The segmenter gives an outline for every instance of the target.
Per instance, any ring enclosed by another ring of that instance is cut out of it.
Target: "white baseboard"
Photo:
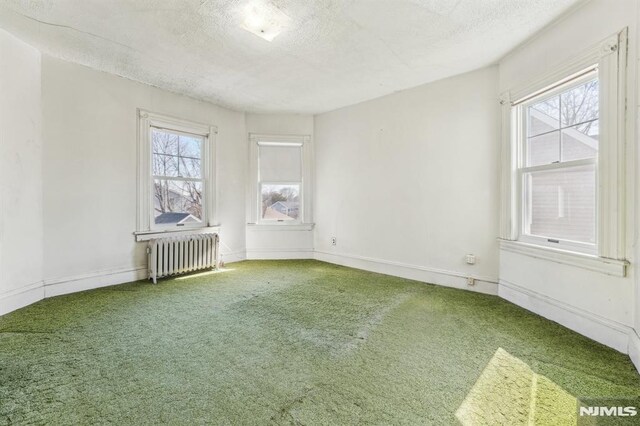
[[[313,249],[307,248],[290,249],[272,248],[267,248],[263,249],[247,249],[246,258],[250,260],[272,260],[295,259],[314,259],[314,253]]]
[[[632,331],[629,335],[629,346],[628,350],[629,356],[640,374],[640,338],[636,332]]]
[[[241,261],[246,260],[246,252],[247,251],[243,250],[241,251],[225,253],[221,253],[220,258],[219,260],[227,264]]]
[[[67,294],[87,290],[130,282],[148,278],[148,271],[147,267],[137,267],[135,268],[124,268],[108,270],[74,276],[55,279],[45,280],[44,285],[44,298]]]
[[[508,281],[499,280],[499,293],[500,297],[541,316],[547,318],[596,341],[624,353],[629,353],[630,335],[635,333],[631,327],[599,316],[536,292],[526,289]]]
[[[480,276],[471,276],[475,281],[475,285],[471,286],[467,284],[467,275],[460,272],[450,271],[435,268],[413,265],[379,259],[365,257],[340,253],[333,253],[316,250],[314,258],[318,260],[363,270],[410,279],[433,284],[467,290],[494,295],[498,295],[498,290],[497,279]]]
[[[37,302],[45,297],[43,283],[41,282],[37,282],[18,289],[0,294],[0,316]]]

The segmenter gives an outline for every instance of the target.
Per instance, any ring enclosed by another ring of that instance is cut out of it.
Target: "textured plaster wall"
[[[0,29],[0,238],[0,315],[15,308],[14,301],[15,297],[24,297],[28,300],[36,300],[43,291],[37,289],[41,285],[43,264],[42,181],[41,91],[40,80],[41,55],[37,50]]]
[[[471,276],[496,283],[498,275],[497,265],[499,121],[497,95],[497,67],[489,67],[349,107],[315,116],[316,177],[315,210],[315,250],[334,259],[355,258],[410,266],[414,269],[437,271],[460,276]],[[463,259],[468,252],[477,255],[477,265],[467,265]],[[337,237],[337,245],[331,246],[331,237]],[[386,266],[387,273],[393,273],[393,267]]]

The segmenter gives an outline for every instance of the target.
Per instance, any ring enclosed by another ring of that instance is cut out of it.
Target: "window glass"
[[[591,158],[597,158],[599,143],[599,120],[592,121],[569,127],[562,130],[562,157],[563,161],[577,160]]]
[[[520,233],[528,237],[537,237],[541,242],[556,244],[562,241],[585,244],[591,246],[596,244],[597,176],[596,167],[599,145],[599,88],[597,74],[595,70],[590,76],[566,85],[564,90],[556,87],[549,94],[523,105],[524,120],[526,120],[525,134],[523,140],[523,165],[520,170],[522,186],[521,209],[522,224]]]
[[[535,166],[557,162],[560,160],[560,132],[556,131],[543,134],[528,138],[527,143],[527,164],[530,166]]]
[[[261,184],[261,198],[262,202],[261,211],[261,218],[264,220],[287,221],[296,220],[300,217],[300,184]]]
[[[599,87],[597,78],[587,82],[562,93],[560,97],[561,122],[563,127],[571,126],[582,123],[598,119],[599,111]]]
[[[526,110],[527,129],[526,142],[526,166],[537,166],[545,164],[590,158],[596,158],[598,150],[599,120],[599,87],[597,78],[566,90],[559,94],[530,105]]]
[[[203,193],[203,186],[201,182],[195,181],[181,181],[154,179],[154,198],[155,224],[174,224],[197,223],[202,222],[203,214],[203,201],[202,197]]]
[[[529,137],[538,135],[559,129],[560,118],[559,97],[555,96],[555,97],[538,102],[530,106],[527,111],[528,135]]]
[[[529,235],[595,244],[596,232],[595,226],[596,206],[596,177],[595,164],[590,165],[557,170],[530,172],[523,175],[524,191],[524,201],[525,233]]]
[[[203,219],[203,190],[204,184],[202,166],[202,155],[204,138],[200,136],[188,135],[163,129],[152,128],[151,132],[152,150],[152,171],[154,179],[153,189],[154,203],[154,219],[156,225],[168,226],[172,225],[179,226],[201,223]]]

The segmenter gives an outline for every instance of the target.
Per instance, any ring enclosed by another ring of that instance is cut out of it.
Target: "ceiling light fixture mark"
[[[245,6],[243,12],[244,20],[242,24],[242,28],[270,42],[284,30],[290,22],[290,18],[285,14],[276,6],[271,1],[265,0],[255,0]]]

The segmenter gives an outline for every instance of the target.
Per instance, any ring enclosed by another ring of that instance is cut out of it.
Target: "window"
[[[519,139],[520,146],[518,150],[522,156],[519,160],[518,175],[521,187],[521,216],[520,233],[521,239],[544,245],[560,245],[587,252],[596,252],[597,175],[596,170],[599,142],[599,84],[597,68],[594,66],[580,76],[542,93],[518,105],[517,115],[520,119],[519,127],[523,133]]]
[[[502,248],[520,252],[525,250],[545,258],[558,259],[556,255],[546,254],[539,250],[558,249],[566,256],[573,254],[625,261],[626,177],[625,137],[628,125],[626,118],[626,47],[627,33],[626,29],[552,69],[549,73],[522,87],[512,89],[502,94],[501,99],[503,117],[501,231]]]
[[[153,195],[154,225],[171,226],[181,226],[189,224],[201,225],[204,217],[203,190],[205,186],[204,175],[202,168],[202,154],[205,138],[201,136],[184,134],[164,129],[152,128],[151,133],[153,180]]]
[[[309,220],[309,204],[310,177],[308,168],[310,151],[310,145],[309,138],[305,136],[281,136],[251,135],[252,169],[254,176],[255,188],[252,192],[253,206],[250,222],[261,224],[285,225],[300,224]]]
[[[213,172],[214,158],[213,136],[216,130],[209,126],[177,119],[144,111],[139,111],[139,199],[138,232],[167,231],[210,226],[213,222],[214,190]]]

